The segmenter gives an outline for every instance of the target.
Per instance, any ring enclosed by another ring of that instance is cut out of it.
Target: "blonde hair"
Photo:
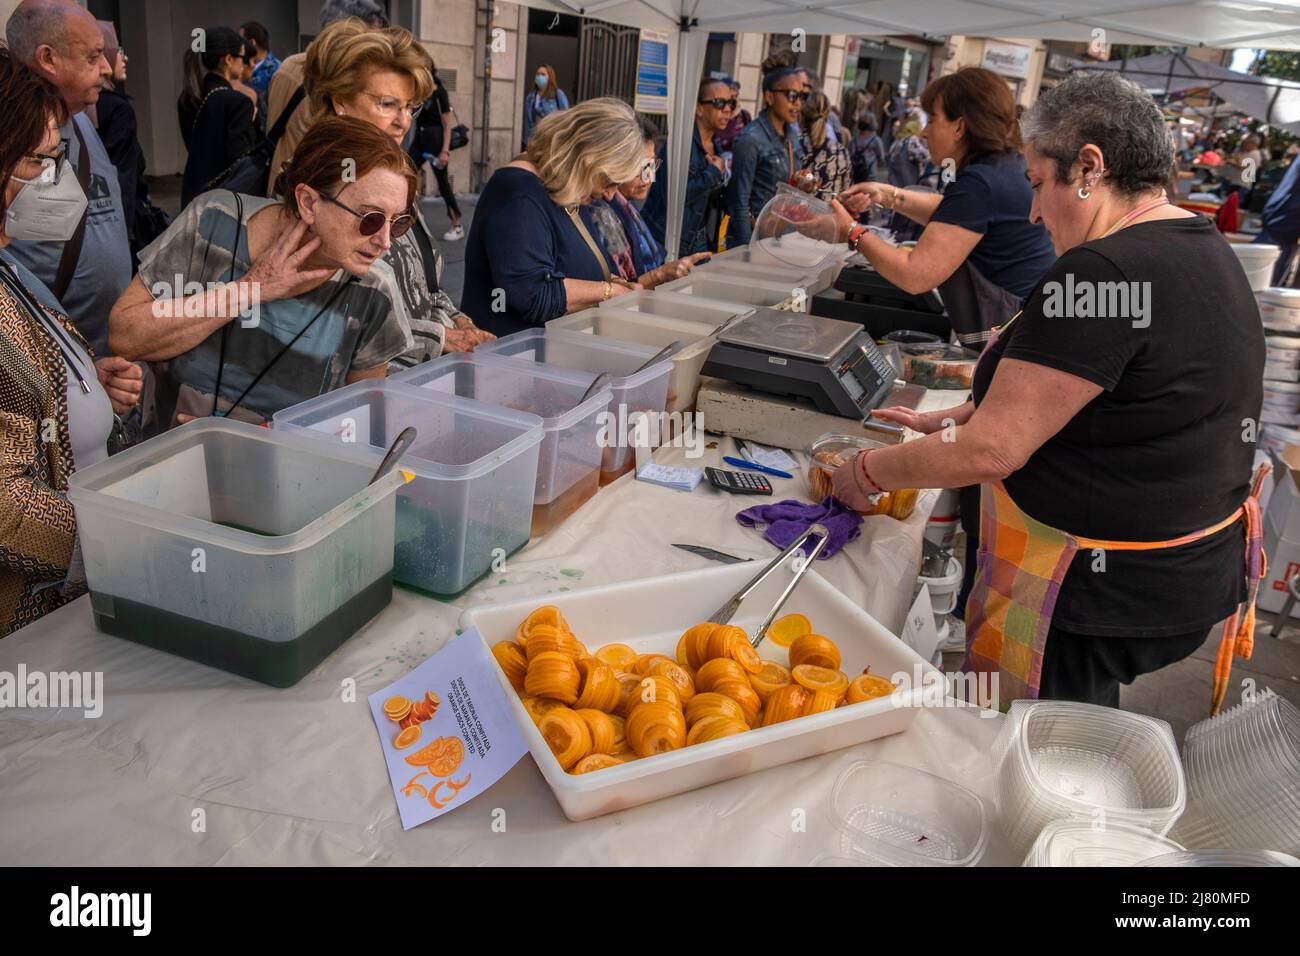
[[[369,71],[388,70],[409,76],[413,84],[413,101],[423,103],[433,91],[432,58],[409,31],[399,27],[374,28],[355,16],[328,24],[307,48],[303,77],[304,88],[309,96],[314,116],[318,118],[328,111],[332,103],[354,96],[363,91]]]
[[[803,118],[810,142],[814,149],[820,149],[826,139],[825,129],[829,112],[829,100],[821,91],[813,91],[808,98],[803,109]]]
[[[610,185],[626,182],[638,176],[645,162],[645,135],[633,109],[620,99],[604,97],[584,101],[567,110],[554,112],[538,123],[526,149],[526,157],[535,167],[552,200],[562,207],[583,204],[590,194]],[[601,182],[602,175],[609,183]]]

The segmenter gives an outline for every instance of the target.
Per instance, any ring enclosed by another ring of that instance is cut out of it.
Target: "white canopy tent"
[[[694,117],[694,101],[710,32],[803,32],[810,35],[837,34],[1018,37],[1044,39],[1226,48],[1258,47],[1300,51],[1300,0],[1097,0],[1090,7],[1077,0],[590,0],[522,0],[525,6],[601,19],[613,23],[663,31],[669,35],[669,115],[667,247],[676,250],[680,229]]]

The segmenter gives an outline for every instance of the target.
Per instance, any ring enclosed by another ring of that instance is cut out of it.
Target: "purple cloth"
[[[765,524],[764,538],[782,551],[791,544],[813,523],[820,523],[826,526],[830,534],[829,542],[819,555],[819,559],[830,558],[860,534],[861,516],[848,508],[833,496],[827,496],[819,505],[797,500],[788,500],[752,507],[739,512],[736,516],[738,522],[750,528]],[[816,544],[820,537],[814,534],[804,546],[810,548]]]

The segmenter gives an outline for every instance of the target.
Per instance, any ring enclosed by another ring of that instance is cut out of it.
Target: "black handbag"
[[[468,144],[470,135],[470,128],[465,124],[460,121],[454,107],[451,111],[457,125],[453,126],[450,135],[450,141],[449,145],[451,150],[455,150],[463,147]]]
[[[276,147],[285,130],[290,119],[305,95],[304,87],[300,85],[288,102],[276,123],[254,147],[235,160],[232,164],[205,184],[203,191],[223,189],[247,195],[267,196],[272,163]]]

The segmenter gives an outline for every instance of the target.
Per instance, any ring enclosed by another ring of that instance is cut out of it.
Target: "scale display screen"
[[[864,388],[851,370],[844,373],[840,376],[840,381],[850,399],[857,405],[861,405],[866,393]]]

